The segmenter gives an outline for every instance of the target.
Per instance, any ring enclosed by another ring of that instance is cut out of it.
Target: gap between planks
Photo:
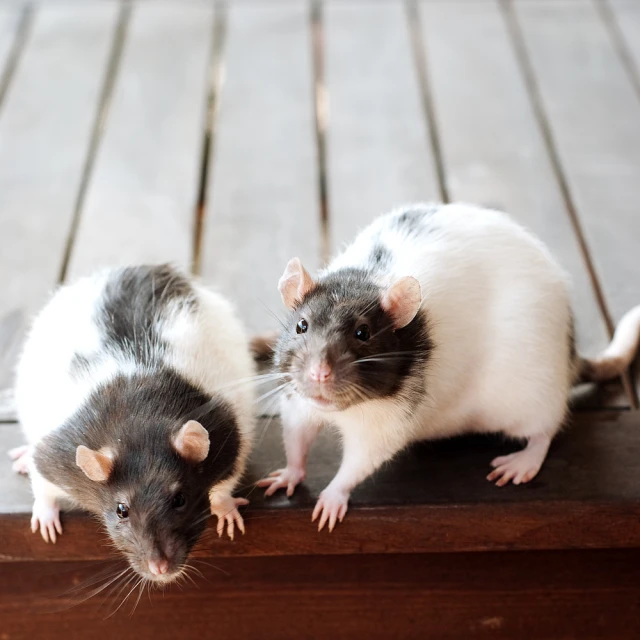
[[[450,202],[443,156],[434,103],[429,79],[427,54],[421,27],[421,21],[418,9],[417,0],[406,0],[404,4],[407,18],[407,23],[414,63],[416,69],[421,97],[423,110],[427,125],[432,153],[434,159],[441,201],[445,203]]]
[[[130,2],[122,2],[120,8],[101,92],[98,101],[98,105],[77,195],[73,211],[71,224],[57,282],[62,283],[66,280],[69,264],[73,250],[87,191],[98,151],[106,125],[108,114],[125,43],[131,16],[132,6]]]
[[[192,262],[192,272],[196,275],[200,274],[201,268],[203,236],[208,197],[210,196],[210,188],[209,184],[210,166],[213,161],[215,148],[215,129],[221,94],[224,83],[224,55],[227,35],[228,15],[228,7],[226,3],[217,3],[214,18],[208,74],[208,90],[201,156],[198,193],[194,215],[194,228]]]
[[[333,248],[330,243],[330,216],[328,200],[328,191],[326,159],[326,136],[329,114],[329,104],[325,79],[324,62],[325,46],[323,8],[322,0],[312,0],[311,11],[312,56],[313,66],[315,132],[317,162],[319,207],[321,219],[321,225],[320,260],[323,265],[329,261]]]
[[[507,26],[507,30],[513,46],[517,62],[521,70],[537,122],[541,132],[562,197],[591,281],[600,310],[610,338],[612,338],[615,328],[600,281],[591,257],[590,249],[583,230],[572,194],[562,166],[556,143],[550,127],[532,64],[527,50],[522,31],[513,7],[513,0],[499,0],[499,5]],[[630,374],[627,370],[621,377],[623,386],[633,409],[640,409],[640,403]]]
[[[4,69],[0,78],[0,105],[2,105],[6,94],[10,86],[30,32],[33,21],[33,11],[32,6],[28,5],[22,8],[20,17],[17,25],[13,42],[10,49]]]

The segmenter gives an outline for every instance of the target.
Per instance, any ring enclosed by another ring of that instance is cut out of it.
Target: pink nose
[[[311,380],[318,382],[324,382],[330,378],[332,372],[330,367],[325,361],[320,363],[314,364],[310,367],[309,372],[309,376]]]
[[[152,574],[158,576],[164,574],[166,574],[169,568],[169,563],[167,559],[163,558],[159,560],[149,560],[148,565],[150,570]]]

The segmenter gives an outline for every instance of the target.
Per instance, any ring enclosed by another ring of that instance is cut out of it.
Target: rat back
[[[424,406],[416,421],[420,431],[417,437],[446,435],[471,428],[493,431],[504,430],[513,435],[527,435],[518,431],[525,425],[556,430],[566,410],[566,399],[575,375],[575,359],[571,352],[572,321],[567,276],[542,243],[505,214],[465,205],[419,205],[402,209],[379,218],[363,231],[345,251],[330,263],[327,272],[353,267],[369,270],[378,284],[385,288],[403,276],[412,275],[420,282],[423,298],[422,307],[434,348],[426,373]]]
[[[243,329],[231,306],[224,298],[194,283],[181,273],[169,266],[148,267],[142,266],[106,270],[59,289],[35,320],[18,365],[16,380],[16,399],[19,419],[29,443],[35,445],[47,434],[61,425],[80,408],[95,391],[120,375],[152,374],[168,367],[209,396],[219,395],[233,407],[241,433],[242,451],[247,452],[253,427],[252,408],[252,392],[249,385],[232,383],[253,375],[254,368]]]

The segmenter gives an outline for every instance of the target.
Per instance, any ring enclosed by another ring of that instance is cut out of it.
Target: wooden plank
[[[216,561],[215,566],[195,564],[202,576],[194,574],[195,584],[155,591],[138,600],[136,591],[112,618],[104,619],[120,604],[127,592],[109,594],[108,590],[83,602],[100,577],[123,568],[115,564],[73,563],[3,563],[0,575],[0,614],[7,639],[43,638],[65,640],[71,636],[91,640],[102,640],[110,627],[116,626],[119,640],[172,640],[177,637],[208,637],[214,619],[217,634],[226,638],[276,638],[280,639],[325,638],[386,640],[390,638],[443,639],[461,638],[546,640],[560,638],[628,640],[640,634],[640,618],[637,614],[640,589],[638,569],[640,551],[617,551],[452,554],[409,556],[385,555],[290,558],[250,558]]]
[[[267,5],[246,3],[232,4],[229,8],[224,65],[225,79],[215,129],[202,249],[202,276],[238,303],[244,323],[252,330],[279,328],[278,321],[271,314],[283,316],[284,311],[276,285],[288,260],[297,255],[312,269],[318,266],[320,255],[320,223],[314,121],[310,10],[307,2],[291,3],[275,2]]]
[[[615,24],[620,31],[624,39],[624,46],[629,52],[636,76],[640,73],[640,4],[635,0],[607,0],[607,4],[611,9],[615,20]],[[636,78],[636,83],[640,80]]]
[[[204,114],[207,97],[207,74],[213,24],[213,8],[202,4],[143,3],[134,6],[106,127],[87,194],[70,266],[70,275],[83,274],[99,266],[131,263],[172,261],[187,267],[191,266],[195,213],[197,200]]]
[[[637,205],[640,198],[640,101],[615,49],[611,36],[594,3],[578,3],[568,0],[551,3],[542,1],[516,3],[515,8],[539,86],[540,93],[562,164],[609,308],[615,322],[628,309],[639,302],[638,285],[637,240],[640,236],[640,218]]]
[[[117,3],[105,2],[88,6],[52,5],[36,10],[30,32],[0,114],[0,236],[3,240],[0,255],[0,326],[10,328],[12,345],[0,357],[0,389],[10,384],[13,363],[25,321],[42,303],[50,289],[57,283],[96,110],[118,11]],[[14,326],[18,316],[19,328]]]
[[[347,518],[332,534],[319,535],[309,519],[316,498],[334,474],[340,460],[339,445],[334,433],[324,432],[310,453],[307,479],[290,500],[282,495],[267,499],[254,486],[255,481],[283,463],[280,427],[274,419],[260,447],[255,450],[243,487],[251,503],[244,512],[248,534],[232,542],[217,537],[211,524],[195,555],[206,558],[226,556],[317,555],[377,553],[432,553],[470,551],[587,548],[640,548],[640,472],[637,462],[640,456],[640,434],[635,413],[618,411],[606,413],[575,414],[572,429],[557,438],[538,477],[527,485],[498,488],[485,480],[491,458],[516,450],[518,445],[496,437],[467,437],[415,445],[355,490]],[[107,558],[110,552],[95,521],[81,514],[64,514],[65,533],[54,548],[29,532],[30,493],[27,479],[13,475],[5,451],[22,440],[15,425],[1,425],[0,434],[0,524],[0,560],[82,560]]]
[[[456,0],[452,2],[425,2],[421,4],[422,33],[426,48],[426,57],[440,133],[448,191],[453,200],[474,202],[506,211],[542,238],[572,277],[574,306],[579,350],[586,355],[594,356],[608,344],[608,334],[580,248],[527,93],[527,89],[510,42],[506,25],[496,0],[483,0],[473,3]],[[619,383],[603,386],[598,394],[582,399],[581,406],[628,406],[629,402]]]
[[[425,116],[422,109],[418,77],[413,58],[405,8],[401,3],[373,3],[357,1],[326,3],[324,23],[326,66],[325,79],[329,106],[326,138],[330,236],[331,248],[334,252],[377,215],[399,205],[409,202],[440,199],[437,181]]]

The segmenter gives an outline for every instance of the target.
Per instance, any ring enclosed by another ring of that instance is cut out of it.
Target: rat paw
[[[490,464],[495,469],[487,476],[487,480],[501,487],[512,481],[514,485],[528,482],[536,476],[541,467],[542,461],[536,453],[528,449],[524,449],[515,453],[495,458]]]
[[[239,506],[245,506],[250,502],[243,498],[234,498],[230,496],[222,497],[216,496],[210,498],[211,513],[216,516],[218,520],[216,529],[219,537],[223,536],[225,525],[227,525],[227,535],[232,540],[234,539],[235,527],[236,525],[244,536],[245,531],[244,522],[242,517],[237,508]]]
[[[306,475],[304,469],[288,467],[273,472],[267,477],[257,482],[257,487],[266,488],[265,492],[265,496],[272,496],[278,489],[286,487],[286,496],[290,498],[293,494],[296,486],[304,480]]]
[[[20,474],[27,475],[31,456],[30,446],[24,445],[9,450],[8,454],[11,460],[13,460],[12,469],[15,472]]]
[[[44,541],[48,543],[50,541],[55,544],[57,539],[56,533],[61,535],[63,530],[60,519],[60,511],[58,505],[36,500],[33,506],[31,522],[31,529],[33,533],[39,530]]]
[[[312,523],[320,516],[318,531],[322,530],[328,521],[329,532],[332,532],[335,527],[337,522],[342,522],[348,508],[349,494],[341,491],[330,489],[325,489],[320,495],[313,512],[312,517]]]

